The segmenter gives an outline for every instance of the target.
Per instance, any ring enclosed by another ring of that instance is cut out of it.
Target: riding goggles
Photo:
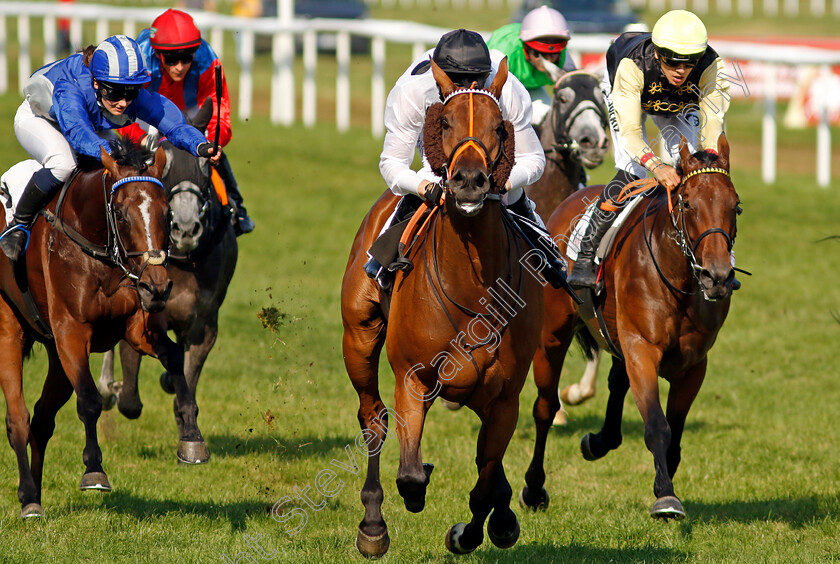
[[[655,46],[655,49],[659,56],[659,60],[665,65],[672,68],[675,68],[682,64],[683,64],[689,67],[695,67],[704,54],[705,50],[698,53],[686,54],[680,54],[666,48]]]
[[[124,99],[129,102],[137,98],[143,85],[135,84],[118,84],[98,81],[99,90],[103,98],[111,102],[117,102]]]
[[[565,39],[558,42],[551,43],[547,43],[535,40],[525,42],[526,46],[535,51],[542,54],[550,54],[561,53],[566,47],[569,39]]]
[[[162,58],[165,65],[170,66],[176,65],[180,62],[184,64],[188,64],[193,62],[196,51],[196,49],[188,49],[184,50],[158,51]]]

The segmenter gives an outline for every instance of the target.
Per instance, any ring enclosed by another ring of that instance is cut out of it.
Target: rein
[[[76,230],[65,223],[61,218],[61,210],[71,182],[65,184],[59,196],[56,206],[56,211],[54,216],[45,211],[45,216],[48,221],[60,230],[84,252],[90,256],[99,260],[110,263],[122,270],[126,277],[136,285],[139,281],[144,270],[150,265],[165,265],[167,258],[167,250],[127,251],[120,237],[116,224],[116,219],[113,204],[113,196],[117,189],[129,183],[145,182],[154,184],[164,190],[163,184],[155,177],[139,175],[126,177],[113,183],[109,192],[106,183],[107,174],[103,172],[102,177],[102,186],[106,204],[106,221],[108,232],[108,240],[106,245],[99,245],[92,242]],[[124,261],[134,257],[143,257],[143,265],[138,275],[131,272],[125,265]]]
[[[720,234],[725,237],[728,251],[731,252],[734,243],[733,239],[726,230],[717,227],[708,229],[699,235],[693,243],[688,236],[685,221],[685,206],[682,193],[686,180],[703,173],[718,173],[730,177],[729,171],[716,167],[703,167],[685,175],[682,179],[676,201],[676,205],[671,208],[670,193],[668,193],[669,211],[671,223],[675,230],[675,234],[672,238],[678,246],[683,254],[688,260],[691,271],[695,279],[699,283],[698,272],[702,270],[702,266],[698,262],[696,256],[696,250],[702,240],[706,237],[713,234]],[[702,290],[694,292],[687,292],[675,287],[668,279],[657,262],[651,243],[653,234],[648,228],[647,219],[653,200],[651,198],[643,216],[644,238],[651,257],[658,274],[667,287],[674,292],[687,296],[696,295]]]

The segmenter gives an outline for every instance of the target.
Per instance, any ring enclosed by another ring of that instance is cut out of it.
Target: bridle
[[[464,89],[456,90],[448,95],[442,102],[445,107],[455,96],[464,95],[469,95],[469,134],[458,142],[453,149],[444,166],[444,173],[447,190],[449,192],[448,183],[450,173],[457,161],[467,150],[472,149],[479,153],[485,166],[490,171],[494,170],[504,155],[504,145],[501,132],[499,135],[499,150],[495,158],[493,158],[483,141],[474,136],[474,120],[475,116],[474,95],[483,95],[492,99],[501,112],[501,106],[497,97],[488,91],[472,87]],[[501,200],[501,193],[505,189],[501,186],[499,194],[485,193],[481,199]]]
[[[64,222],[61,217],[62,206],[69,187],[73,181],[68,181],[64,186],[58,200],[54,218],[46,214],[47,219],[62,231],[89,256],[112,264],[120,269],[129,280],[133,282],[136,288],[147,266],[167,265],[168,250],[162,250],[128,251],[119,233],[113,199],[116,191],[127,184],[141,182],[154,184],[163,191],[164,187],[160,180],[151,176],[138,175],[125,177],[114,182],[109,189],[107,185],[107,173],[103,170],[102,177],[102,187],[106,205],[107,243],[103,246],[92,242]],[[132,272],[126,265],[126,261],[138,257],[143,257],[143,263],[138,273]]]
[[[586,99],[570,108],[568,112],[561,112],[557,106],[557,101],[561,88],[560,83],[568,77],[575,75],[574,71],[566,74],[557,82],[552,100],[552,123],[554,142],[550,148],[545,149],[546,155],[553,153],[566,153],[576,164],[581,164],[581,155],[579,143],[570,137],[569,132],[572,128],[575,120],[587,111],[594,110],[598,114],[604,131],[608,129],[607,116],[603,108],[592,100]],[[587,76],[589,73],[582,72]],[[587,104],[581,102],[591,102]]]
[[[713,234],[719,234],[725,237],[728,253],[732,250],[734,243],[734,236],[724,229],[719,227],[714,227],[706,230],[693,241],[688,235],[686,223],[686,211],[688,207],[683,197],[683,191],[687,180],[697,175],[705,173],[716,173],[730,177],[729,172],[723,168],[713,167],[704,167],[686,174],[679,185],[675,204],[671,206],[670,193],[668,194],[669,206],[669,216],[675,233],[670,237],[678,246],[683,254],[688,260],[691,271],[695,279],[700,283],[699,272],[703,269],[696,257],[696,252],[700,243],[704,238]],[[672,291],[685,295],[695,295],[700,292],[687,292],[675,287],[667,278],[661,269],[653,252],[651,243],[652,233],[648,228],[647,219],[654,199],[651,199],[643,216],[644,238],[655,267],[661,279]]]

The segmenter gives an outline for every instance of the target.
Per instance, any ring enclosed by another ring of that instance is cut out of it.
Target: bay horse
[[[601,165],[609,146],[607,114],[599,78],[583,70],[576,70],[561,75],[555,84],[550,110],[538,131],[541,143],[546,155],[546,168],[539,180],[525,189],[528,197],[536,203],[536,211],[546,224],[558,205],[578,190],[583,174],[583,168],[593,169]],[[570,405],[576,405],[595,395],[595,382],[599,366],[600,352],[598,348],[584,347],[588,364],[580,381],[564,388],[561,393],[563,403]],[[565,412],[561,409],[556,413],[555,424],[566,424]]]
[[[682,518],[686,514],[675,492],[672,480],[680,462],[680,443],[687,415],[704,379],[709,352],[728,313],[734,277],[730,254],[736,233],[736,217],[741,211],[739,199],[729,175],[729,146],[724,134],[720,136],[717,153],[703,151],[691,154],[683,143],[680,153],[682,182],[675,195],[672,210],[670,195],[663,194],[642,200],[626,219],[602,265],[604,291],[595,299],[602,309],[606,328],[617,348],[609,377],[609,396],[603,428],[597,434],[587,434],[580,443],[585,460],[597,460],[620,445],[623,402],[629,387],[644,421],[646,445],[653,455],[655,472],[654,493],[657,498],[650,511],[654,518]],[[534,358],[534,375],[539,394],[533,409],[536,426],[536,442],[533,458],[525,476],[526,486],[519,495],[522,506],[544,508],[548,503],[543,465],[547,435],[558,406],[557,387],[565,355],[576,332],[589,330],[594,338],[597,328],[583,322],[571,299],[562,292],[555,292],[546,288],[546,312],[541,343]],[[588,202],[595,201],[603,187],[590,187],[564,202],[550,218],[549,229],[564,251],[576,219],[583,213]],[[659,400],[658,375],[670,382],[665,414]]]
[[[89,367],[89,352],[105,352],[122,339],[141,352],[157,357],[172,375],[177,392],[177,408],[182,427],[177,456],[182,463],[204,463],[210,457],[197,424],[197,406],[183,376],[183,353],[167,336],[163,310],[171,288],[165,268],[168,246],[168,204],[159,179],[167,159],[162,149],[156,152],[150,166],[150,154],[130,144],[112,143],[113,157],[101,150],[101,168],[78,171],[46,207],[33,226],[25,255],[14,263],[0,259],[0,349],[5,355],[0,367],[0,378],[7,405],[7,434],[17,457],[20,481],[18,491],[22,517],[42,516],[41,489],[45,449],[54,431],[56,414],[75,391],[79,418],[84,424],[86,439],[83,454],[85,469],[80,489],[110,491],[111,487],[102,465],[102,457],[95,428],[103,406]],[[43,343],[49,356],[49,368],[40,398],[35,405],[31,425],[22,392],[22,362],[36,340]],[[26,447],[31,446],[31,467]]]
[[[501,463],[518,418],[518,398],[537,344],[543,308],[542,280],[529,271],[528,245],[517,237],[503,217],[500,192],[514,163],[513,125],[503,120],[498,98],[509,73],[505,59],[488,89],[459,89],[432,60],[432,71],[445,101],[429,107],[423,134],[426,155],[433,169],[446,178],[444,202],[433,208],[431,219],[405,255],[414,264],[411,274],[397,273],[387,318],[379,286],[363,272],[366,253],[399,199],[388,191],[378,199],[363,221],[353,243],[342,285],[343,352],[346,369],[359,398],[358,418],[368,450],[367,476],[360,496],[366,512],[358,530],[356,546],[365,557],[381,557],[391,545],[381,507],[383,496],[379,473],[379,458],[387,433],[389,418],[395,419],[401,454],[396,483],[408,511],[421,512],[433,465],[421,462],[420,443],[426,415],[436,396],[471,407],[482,421],[477,446],[478,481],[470,494],[471,522],[454,524],[446,534],[446,547],[457,555],[471,552],[483,542],[483,525],[489,514],[488,533],[492,543],[505,549],[518,540],[519,524],[509,506],[512,493]],[[378,377],[379,356],[384,345],[397,382],[393,409],[386,408],[379,394]]]
[[[162,181],[167,193],[171,212],[170,236],[172,245],[167,271],[174,287],[165,308],[167,327],[175,333],[177,344],[184,352],[186,381],[194,397],[204,364],[216,341],[218,333],[218,313],[235,270],[238,256],[236,237],[228,211],[224,208],[212,186],[209,161],[189,154],[166,141],[160,144],[167,158]],[[111,409],[116,402],[121,413],[131,419],[139,417],[142,410],[137,379],[142,355],[123,341],[119,345],[123,382],[114,382],[114,351],[106,351],[98,385],[106,409]],[[161,376],[161,385],[169,394],[174,392],[171,374],[164,372]],[[210,111],[201,119],[190,123],[203,132],[212,113],[212,105],[207,105]]]

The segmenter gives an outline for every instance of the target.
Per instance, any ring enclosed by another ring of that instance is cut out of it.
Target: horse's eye
[[[737,215],[741,215],[743,213],[743,209],[741,208],[740,204],[739,204],[735,206],[735,211]]]
[[[117,221],[125,223],[127,221],[123,213],[120,209],[116,208],[114,211],[114,216]]]
[[[568,101],[567,97],[563,95],[560,95],[559,98],[560,102],[563,104],[567,103]]]
[[[442,129],[448,129],[450,126],[447,118],[445,117],[441,117],[440,121]]]
[[[687,200],[683,200],[683,202],[682,204],[684,209],[686,210],[690,210],[691,208],[690,202]]]

